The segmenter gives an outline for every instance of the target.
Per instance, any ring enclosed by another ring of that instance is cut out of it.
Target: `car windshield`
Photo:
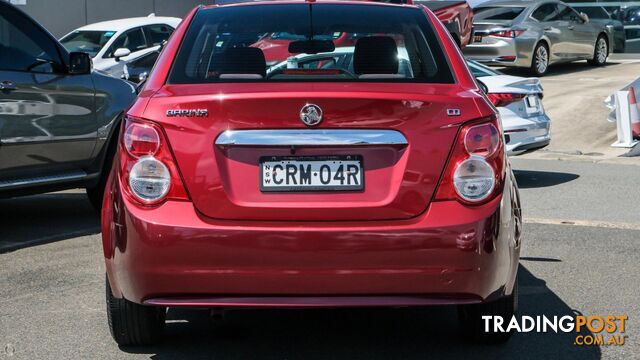
[[[525,7],[487,6],[489,7],[479,7],[474,9],[474,20],[513,20],[522,13],[525,9]]]
[[[421,82],[440,83],[453,83],[453,77],[440,43],[428,19],[420,9],[374,5],[338,4],[304,4],[269,4],[234,6],[200,10],[190,25],[174,62],[168,82],[176,84],[219,82],[341,81]],[[304,56],[319,54],[325,57],[312,62]],[[275,45],[271,39],[278,39]]]
[[[87,53],[94,58],[103,47],[116,33],[115,31],[83,31],[75,31],[62,38],[61,42],[64,47],[71,52],[83,52]]]

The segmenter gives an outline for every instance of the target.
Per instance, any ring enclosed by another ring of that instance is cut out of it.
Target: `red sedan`
[[[520,245],[520,208],[517,188],[507,157],[500,123],[495,110],[478,87],[445,27],[426,7],[354,1],[267,1],[221,6],[198,7],[189,14],[166,45],[140,96],[124,118],[117,155],[104,198],[102,227],[109,323],[117,344],[146,344],[160,340],[167,307],[237,308],[242,307],[329,307],[459,305],[462,329],[473,338],[488,342],[505,341],[510,334],[485,332],[482,315],[513,316],[517,305],[517,273]],[[287,45],[290,56],[287,66],[268,67],[262,50],[254,45],[263,33],[285,33],[297,36]],[[352,34],[356,40],[348,56],[331,57],[336,50],[331,34]],[[323,54],[318,61],[297,61],[302,55]]]

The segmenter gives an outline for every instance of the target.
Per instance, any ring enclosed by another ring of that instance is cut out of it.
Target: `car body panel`
[[[132,103],[136,95],[132,84],[96,73],[72,75],[62,71],[55,71],[50,73],[17,71],[0,71],[0,81],[7,81],[15,85],[15,90],[0,92],[0,197],[5,197],[77,187],[91,186],[97,182],[102,171],[108,142],[125,109]],[[19,10],[4,3],[0,5],[0,11],[11,11],[12,16],[28,21],[29,26],[35,26],[33,31],[45,33],[40,39],[59,51],[61,67],[68,62],[69,55],[53,36]]]
[[[473,11],[467,2],[454,0],[450,1],[442,0],[419,0],[412,2],[415,4],[421,4],[433,11],[438,18],[447,28],[454,39],[462,48],[472,42],[473,30]]]
[[[465,94],[457,86],[437,85],[389,84],[383,92],[372,91],[371,84],[345,84],[338,90],[333,84],[289,84],[286,92],[273,91],[274,85],[251,84],[252,91],[248,92],[245,86],[237,84],[218,84],[214,85],[167,85],[152,98],[142,118],[152,119],[163,125],[183,175],[187,189],[199,211],[214,218],[278,220],[334,220],[400,218],[412,217],[424,211],[434,193],[436,184],[445,165],[451,143],[457,132],[450,124],[481,117],[473,98],[464,101]],[[302,146],[294,154],[299,156],[346,155],[362,155],[365,159],[365,190],[357,193],[275,195],[262,193],[255,185],[259,179],[258,159],[262,156],[280,156],[293,155],[289,148],[216,147],[213,142],[227,129],[255,129],[257,113],[261,129],[305,129],[306,125],[299,120],[299,111],[307,102],[322,107],[325,119],[317,129],[367,129],[392,128],[402,132],[412,145],[410,148],[394,146],[380,146],[361,148],[350,146],[314,149]],[[166,118],[166,111],[177,107],[207,109],[210,117],[201,119]],[[455,106],[464,115],[454,118],[447,118],[446,113],[452,97],[462,98]],[[235,115],[228,121],[209,121],[222,118],[230,113]],[[194,153],[194,146],[208,151]],[[223,97],[211,97],[215,92],[224,93]],[[366,158],[376,158],[376,163],[367,163]],[[276,208],[277,212],[265,211]]]
[[[599,23],[611,30],[609,43],[612,44],[613,52],[620,53],[624,53],[626,48],[626,34],[624,26],[622,22],[612,18],[610,13],[602,6],[575,6],[574,9],[585,14],[589,17],[589,21],[595,23]]]
[[[139,303],[159,298],[178,300],[185,297],[205,298],[230,294],[243,298],[259,296],[286,296],[292,299],[313,296],[327,298],[326,307],[335,296],[349,296],[358,297],[350,305],[367,304],[370,297],[386,295],[390,298],[386,305],[403,305],[403,296],[412,295],[432,304],[455,304],[488,301],[512,293],[521,243],[515,236],[513,185],[509,179],[501,195],[481,209],[464,206],[457,202],[434,202],[426,213],[414,219],[401,221],[353,222],[254,222],[218,221],[201,217],[190,202],[168,202],[153,211],[141,209],[119,195],[121,185],[111,176],[109,196],[115,222],[103,224],[103,244],[110,283],[115,296]]]

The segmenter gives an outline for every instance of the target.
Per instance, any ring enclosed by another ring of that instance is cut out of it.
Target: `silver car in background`
[[[590,22],[586,15],[578,12],[563,2],[544,0],[536,1],[498,0],[483,3],[474,9],[474,42],[462,50],[468,58],[481,62],[506,66],[530,68],[534,75],[541,76],[546,73],[550,64],[580,60],[587,60],[591,65],[600,66],[606,63],[613,41],[611,30],[599,22]]]

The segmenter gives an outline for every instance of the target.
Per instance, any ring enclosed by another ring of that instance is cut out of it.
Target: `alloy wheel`
[[[605,62],[607,57],[607,44],[605,39],[601,37],[601,38],[598,39],[596,53],[596,60],[601,64]]]
[[[546,47],[541,45],[537,48],[535,56],[536,64],[536,69],[539,74],[542,74],[546,72],[548,65],[548,52],[546,48]]]

